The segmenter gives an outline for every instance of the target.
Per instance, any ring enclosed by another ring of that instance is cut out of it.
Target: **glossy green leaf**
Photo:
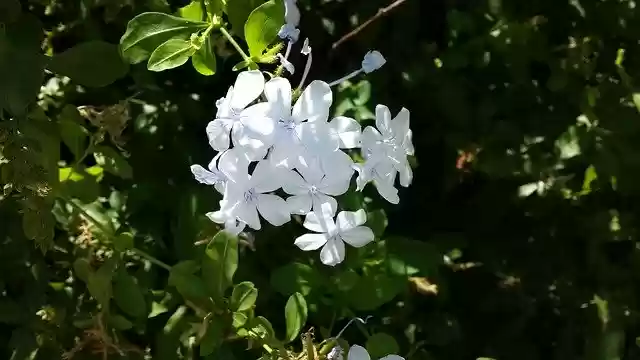
[[[104,309],[108,309],[110,300],[113,294],[112,281],[116,265],[116,261],[114,258],[110,258],[96,271],[89,274],[87,286],[89,291],[94,298],[101,304]]]
[[[128,64],[121,59],[117,45],[95,40],[79,44],[64,52],[57,54],[50,58],[47,66],[49,70],[55,73],[66,76],[79,84],[90,87],[102,87],[110,84],[126,75],[128,71]]]
[[[203,21],[203,9],[201,0],[193,0],[191,3],[179,9],[179,13],[181,17],[189,20],[198,21]]]
[[[98,183],[102,180],[103,174],[103,169],[97,165],[80,171],[69,167],[61,168],[59,170],[60,191],[64,194],[70,197],[76,198],[85,203],[93,202],[99,195],[100,189]]]
[[[171,39],[158,47],[151,55],[147,64],[147,68],[152,71],[162,71],[180,66],[187,62],[190,57],[198,50],[193,46],[191,42],[187,40],[177,39]]]
[[[170,272],[168,283],[172,286],[175,286],[180,294],[187,299],[200,299],[207,298],[207,293],[205,285],[201,278],[195,275],[199,268],[198,264],[194,261],[188,260],[179,263],[173,266]]]
[[[117,272],[114,280],[113,291],[114,300],[118,307],[127,314],[134,317],[142,317],[146,315],[146,302],[142,291],[135,278],[128,274],[123,268]]]
[[[270,282],[274,289],[286,296],[289,296],[297,292],[299,292],[305,296],[309,294],[311,290],[321,285],[321,278],[318,272],[308,265],[299,263],[291,263],[276,269],[272,272]]]
[[[234,287],[230,301],[230,309],[233,311],[244,311],[249,309],[253,307],[256,301],[258,294],[258,290],[253,283],[247,281],[238,284]]]
[[[109,172],[117,176],[127,179],[131,178],[133,175],[133,170],[125,158],[113,148],[105,146],[97,146],[95,149],[93,154],[97,164]]]
[[[200,356],[207,356],[213,353],[215,349],[221,345],[223,340],[224,332],[223,334],[224,329],[223,322],[218,318],[214,318],[208,321],[206,332],[202,338],[200,342],[200,350],[199,352]]]
[[[290,342],[294,340],[298,335],[306,322],[308,313],[307,304],[303,295],[299,293],[296,293],[289,297],[285,307],[286,333],[286,339]]]
[[[238,240],[236,236],[233,236],[224,231],[218,232],[207,246],[202,262],[202,273],[203,279],[212,296],[217,297],[222,297],[227,288],[233,284],[233,278],[238,266]]]
[[[205,29],[209,24],[199,21],[194,21],[161,13],[153,12],[139,14],[129,22],[125,33],[120,40],[120,47],[121,53],[124,59],[133,64],[141,62],[149,57],[157,48],[171,39],[176,40],[188,40],[191,34]]]
[[[245,24],[251,12],[256,8],[263,3],[263,0],[235,0],[227,2],[226,13],[232,28],[231,30],[239,37],[244,38]]]
[[[386,333],[377,333],[368,338],[365,346],[370,355],[372,359],[381,358],[387,355],[394,354],[398,354],[399,350],[400,350],[398,344],[394,338],[390,335]]]
[[[216,57],[213,51],[213,45],[211,42],[211,37],[208,37],[203,44],[201,48],[196,51],[191,58],[193,67],[201,74],[207,76],[214,75],[216,71]]]
[[[401,292],[406,285],[402,278],[397,278],[391,277],[382,273],[380,274],[368,274],[360,278],[356,285],[349,291],[347,296],[353,308],[360,311],[371,311],[392,300]]]
[[[250,322],[249,327],[252,331],[263,339],[275,339],[275,332],[272,325],[269,320],[262,316],[254,317]]]
[[[251,56],[260,56],[265,49],[275,40],[280,29],[284,23],[284,5],[282,0],[269,0],[252,11],[245,24],[244,29],[245,39],[248,45]]]
[[[248,317],[245,313],[239,312],[234,312],[232,316],[233,320],[232,325],[235,329],[242,326],[247,322],[248,318]]]

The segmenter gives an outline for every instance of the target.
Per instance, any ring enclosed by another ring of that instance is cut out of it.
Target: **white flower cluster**
[[[320,256],[322,263],[333,266],[345,260],[345,243],[359,248],[374,240],[373,231],[363,225],[366,221],[365,210],[339,212],[335,197],[344,194],[348,189],[353,175],[357,171],[357,190],[362,190],[367,183],[372,182],[384,198],[397,205],[399,199],[394,183],[398,173],[401,185],[408,186],[412,179],[412,172],[406,157],[413,154],[408,110],[402,109],[394,120],[388,108],[380,104],[376,109],[376,128],[369,126],[362,131],[359,123],[351,118],[340,116],[328,121],[332,99],[332,91],[327,83],[315,80],[307,86],[293,105],[293,93],[289,80],[277,76],[266,82],[261,71],[245,71],[240,74],[226,96],[218,101],[216,118],[207,125],[206,131],[211,147],[218,152],[206,169],[199,165],[191,165],[192,173],[199,182],[214,186],[223,196],[219,210],[206,214],[212,221],[225,225],[226,230],[236,234],[244,230],[245,226],[257,230],[261,228],[260,216],[275,227],[289,222],[292,214],[305,215],[304,227],[314,232],[300,236],[294,243],[303,251],[322,249]],[[349,155],[341,150],[360,148],[364,163],[355,164]],[[286,199],[275,193],[279,190],[289,195]]]

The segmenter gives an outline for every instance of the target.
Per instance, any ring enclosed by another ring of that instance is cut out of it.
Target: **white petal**
[[[338,196],[344,194],[349,188],[351,180],[351,176],[345,177],[346,176],[339,177],[328,175],[321,181],[318,187],[319,191],[325,194],[333,196]]]
[[[226,184],[225,182],[222,182],[215,184],[214,187],[220,194],[224,194],[226,188]]]
[[[241,110],[248,106],[249,104],[257,99],[263,91],[265,82],[263,74],[259,70],[243,71],[239,74],[234,85],[234,89],[231,96],[231,107],[234,109]]]
[[[353,212],[347,211],[343,211],[338,214],[336,224],[338,228],[341,233],[347,230],[352,229],[365,223],[367,218],[366,213],[363,209]]]
[[[223,151],[229,148],[230,144],[230,138],[229,134],[234,121],[229,120],[216,119],[210,122],[209,122],[206,128],[206,132],[210,145],[214,150],[219,151]]]
[[[286,169],[290,169],[294,168],[297,163],[297,157],[300,151],[298,147],[293,144],[287,143],[279,143],[275,144],[269,156],[269,160],[273,166],[278,167],[282,167]]]
[[[334,232],[336,229],[335,223],[331,217],[325,216],[320,215],[319,217],[315,212],[311,212],[306,215],[305,220],[303,224],[304,227],[312,231],[326,233]]]
[[[294,26],[297,27],[300,21],[300,13],[298,8],[296,4],[296,0],[284,0],[285,12],[285,22]]]
[[[243,125],[244,125],[255,133],[263,137],[268,137],[273,135],[275,124],[273,117],[272,119],[273,108],[272,104],[264,102],[253,105],[242,111],[240,118]]]
[[[294,243],[297,247],[304,251],[310,251],[318,249],[327,243],[327,238],[325,234],[304,234],[296,239]]]
[[[388,355],[381,358],[379,359],[382,360],[405,360],[404,358],[398,355],[392,354],[393,355]]]
[[[249,160],[241,149],[236,149],[234,148],[224,153],[220,158],[218,164],[219,170],[231,181],[239,185],[243,185],[247,183],[249,179],[248,170]]]
[[[363,246],[369,243],[374,240],[374,235],[373,231],[369,228],[364,226],[357,226],[357,227],[350,229],[340,233],[341,238],[350,245],[358,248]]]
[[[226,222],[228,218],[228,217],[224,212],[220,211],[216,211],[214,212],[209,212],[205,214],[211,221],[218,224],[222,224]]]
[[[337,265],[343,261],[345,257],[345,246],[343,241],[335,238],[330,238],[327,242],[323,247],[320,254],[320,258],[322,263],[326,265],[333,266]]]
[[[283,178],[282,174],[284,171],[275,167],[267,160],[263,160],[258,162],[251,176],[251,183],[252,185],[258,193],[266,193],[274,191],[280,188],[282,184]]]
[[[391,184],[386,183],[378,181],[376,178],[373,182],[379,193],[384,199],[393,204],[399,204],[399,198],[397,189]]]
[[[308,194],[308,186],[306,181],[299,174],[292,170],[286,170],[282,172],[281,178],[283,191],[284,190],[287,194],[296,195]]]
[[[399,172],[400,183],[403,187],[407,187],[411,184],[413,177],[413,172],[410,165],[408,161],[405,160],[403,164],[400,166],[401,168]]]
[[[286,115],[290,115],[292,98],[292,91],[291,86],[288,80],[284,78],[279,77],[275,77],[268,81],[265,85],[264,92],[268,102],[273,104],[281,113],[289,113]]]
[[[270,223],[275,226],[280,226],[290,221],[290,212],[286,202],[283,199],[276,195],[268,194],[258,194],[257,207],[261,215]]]
[[[391,129],[394,134],[398,139],[402,139],[406,135],[409,130],[410,124],[410,113],[408,109],[402,108],[396,116],[391,123]]]
[[[362,70],[367,74],[372,72],[382,67],[386,63],[386,59],[383,56],[379,51],[374,50],[366,53],[362,62]]]
[[[391,113],[388,107],[384,105],[376,105],[376,117],[375,121],[377,129],[379,130],[382,135],[388,136],[392,135],[391,120]]]
[[[347,358],[347,360],[370,360],[370,357],[366,349],[358,345],[353,345],[352,347],[351,345]]]
[[[321,193],[316,193],[311,197],[313,206],[312,206],[314,213],[320,213],[326,211],[325,216],[329,216],[333,217],[337,210],[337,202],[334,198]]]
[[[314,121],[327,119],[329,113],[329,109],[332,103],[332,93],[328,84],[317,80],[310,83],[305,89],[293,107],[292,116],[297,123],[301,122],[305,120]]]
[[[340,148],[355,148],[360,146],[361,128],[360,124],[354,119],[347,117],[342,116],[338,116],[329,123],[333,133],[340,141]]]
[[[369,172],[366,169],[364,165],[360,164],[355,164],[354,167],[358,174],[356,181],[356,191],[362,191],[367,183],[371,180],[369,176]]]
[[[414,155],[415,149],[414,151],[414,146],[412,142],[412,131],[410,130],[409,129],[404,138],[403,145],[404,148],[407,155]]]
[[[191,165],[190,169],[196,180],[201,183],[208,185],[214,185],[222,180],[219,176],[207,170],[200,165]]]
[[[354,172],[354,165],[353,161],[350,156],[342,151],[335,151],[333,152],[324,154],[321,158],[321,165],[324,172],[333,178],[338,179],[351,178]]]
[[[306,194],[302,195],[295,195],[285,199],[290,211],[292,214],[305,215],[309,213],[312,207],[312,200],[310,195]]]
[[[338,138],[333,136],[327,123],[320,121],[310,122],[303,123],[296,128],[296,134],[305,148],[311,155],[320,156],[337,151],[339,148],[340,143]]]
[[[250,227],[255,230],[260,230],[261,226],[259,217],[258,216],[258,212],[255,205],[244,202],[241,202],[233,211],[234,215],[240,220],[247,224]]]
[[[381,147],[379,143],[382,139],[382,135],[374,128],[368,125],[363,131],[361,136],[361,140],[362,156],[366,159],[368,159],[381,151]]]
[[[304,152],[299,158],[297,163],[296,168],[300,173],[306,182],[311,185],[318,185],[325,176],[325,174],[318,158],[309,154],[308,152]]]

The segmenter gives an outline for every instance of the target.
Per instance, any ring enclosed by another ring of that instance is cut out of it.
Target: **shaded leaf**
[[[261,0],[235,0],[227,3],[226,10],[227,15],[233,31],[238,37],[244,38],[244,32],[245,24],[251,12],[261,4],[264,2]]]
[[[373,359],[380,358],[392,354],[396,354],[400,351],[399,346],[395,339],[390,335],[386,333],[377,333],[368,338],[366,344],[366,348],[370,355]]]
[[[247,281],[238,284],[234,287],[230,301],[230,309],[233,311],[243,311],[248,310],[253,307],[256,301],[258,294],[258,290],[253,283]]]
[[[313,288],[317,288],[321,283],[320,275],[312,268],[306,264],[296,263],[291,263],[274,270],[271,275],[270,283],[277,291],[286,296],[289,296],[297,292],[299,292],[305,296],[309,294]]]
[[[232,285],[233,277],[238,265],[238,238],[223,231],[218,232],[207,246],[202,262],[202,275],[208,289],[213,297],[222,297],[226,289]]]
[[[289,342],[295,339],[306,322],[308,313],[307,305],[303,295],[299,293],[296,293],[289,297],[285,307],[286,333],[286,338]]]
[[[195,53],[196,49],[189,40],[171,39],[158,47],[151,55],[147,64],[147,68],[152,71],[162,71],[174,68],[182,65]]]
[[[133,177],[133,170],[125,158],[113,148],[105,146],[97,146],[94,152],[94,156],[96,163],[109,172],[117,176],[127,179]]]
[[[135,278],[128,274],[126,270],[122,269],[116,273],[116,276],[114,280],[113,293],[115,303],[117,304],[119,308],[129,315],[135,317],[142,317],[146,315],[146,303],[142,291]]]
[[[101,41],[89,41],[77,45],[63,53],[57,54],[50,58],[48,64],[48,69],[53,72],[69,77],[74,81],[82,85],[90,87],[102,87],[108,85],[125,76],[128,72],[128,64],[121,59],[117,45],[112,44]]]

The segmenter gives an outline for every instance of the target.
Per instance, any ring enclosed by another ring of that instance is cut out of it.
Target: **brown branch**
[[[347,41],[356,35],[369,25],[381,17],[384,16],[395,8],[407,1],[405,0],[397,0],[385,7],[379,9],[377,13],[359,26],[350,32],[343,36],[331,46],[333,51],[343,43]]]

